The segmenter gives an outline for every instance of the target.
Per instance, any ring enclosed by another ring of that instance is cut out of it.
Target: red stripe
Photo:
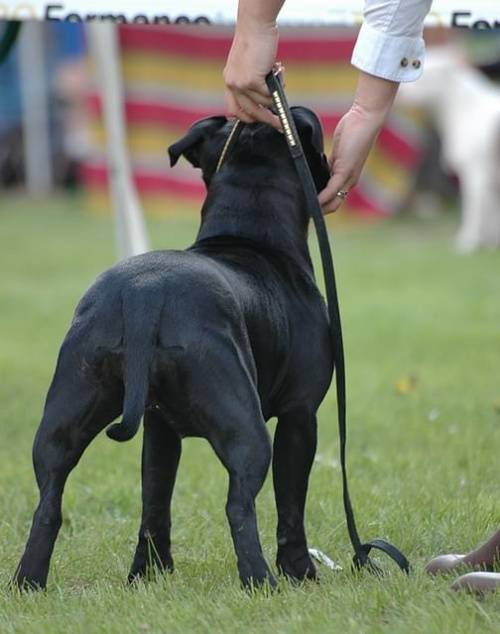
[[[165,175],[149,174],[145,172],[136,171],[134,175],[134,182],[140,194],[144,195],[161,194],[167,196],[171,195],[177,197],[188,198],[199,201],[205,198],[206,190],[201,181],[189,181],[181,180]],[[374,205],[372,201],[366,198],[359,187],[351,191],[349,197],[349,203],[344,206],[346,211],[353,210],[360,215],[374,217],[386,216],[388,212]],[[108,170],[104,165],[96,164],[86,164],[81,167],[81,178],[87,188],[102,191],[107,189],[109,183]]]
[[[232,33],[220,35],[210,35],[207,31],[206,27],[202,30],[195,27],[161,26],[143,26],[121,25],[120,30],[120,42],[124,49],[185,56],[190,58],[226,60],[232,40]],[[278,58],[286,63],[295,62],[323,62],[336,63],[349,61],[355,41],[353,37],[334,37],[327,31],[317,31],[312,37],[294,38],[289,38],[282,36],[279,46]]]
[[[398,134],[389,126],[385,126],[382,130],[378,138],[377,143],[389,156],[396,160],[402,167],[413,167],[420,155],[420,148],[412,145],[409,140]],[[344,113],[324,113],[318,113],[323,126],[325,137],[330,137],[335,129],[341,117]]]
[[[190,33],[184,28],[163,26],[140,26],[122,25],[120,29],[120,42],[122,47],[127,50],[152,52],[162,54],[173,54],[202,59],[219,59],[227,57],[231,43],[230,35],[209,36],[205,35],[198,29],[194,30]]]
[[[330,137],[333,133],[344,112],[334,112],[330,111],[330,112],[317,113],[321,121],[325,137]]]
[[[346,202],[344,206],[345,210],[350,211],[354,210],[357,214],[365,216],[376,217],[387,216],[389,212],[374,204],[373,201],[365,196],[360,186],[350,190],[348,202]]]
[[[345,38],[331,37],[327,39],[321,39],[315,38],[299,40],[283,38],[280,42],[278,52],[278,59],[282,60],[285,65],[291,62],[306,63],[315,63],[322,62],[331,64],[346,63],[350,62],[350,60],[355,42],[355,38]]]
[[[157,125],[183,131],[190,127],[196,120],[215,115],[220,114],[220,109],[216,107],[208,108],[199,107],[189,109],[171,105],[128,100],[125,105],[125,110],[128,123],[133,124],[142,124]],[[379,136],[378,143],[382,149],[404,167],[413,167],[420,156],[420,148],[412,146],[410,142],[396,133],[386,125]],[[331,136],[343,113],[319,113],[326,138]],[[98,94],[88,95],[87,101],[90,117],[101,117],[101,101]]]
[[[418,160],[421,154],[421,149],[412,145],[409,141],[392,130],[389,126],[385,126],[382,130],[380,134],[377,142],[390,156],[395,158],[402,167],[409,168],[414,167]]]
[[[134,174],[134,181],[138,191],[142,194],[160,193],[186,197],[191,197],[199,199],[204,198],[206,194],[206,189],[201,179],[197,182],[184,181],[164,175],[150,174],[136,170]],[[109,181],[108,170],[104,165],[92,164],[84,164],[81,168],[81,178],[87,188],[92,189],[104,190],[108,188]]]
[[[127,100],[125,104],[125,110],[128,123],[144,123],[161,125],[184,130],[191,126],[196,120],[221,113],[221,108],[215,107],[201,107],[189,109],[185,106],[181,108],[177,106],[150,102]],[[90,117],[100,117],[102,112],[101,100],[98,94],[90,94],[87,98],[87,105]]]

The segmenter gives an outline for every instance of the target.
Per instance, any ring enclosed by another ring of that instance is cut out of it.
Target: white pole
[[[119,47],[116,26],[111,23],[88,24],[89,39],[99,81],[104,123],[107,137],[107,156],[111,198],[114,217],[118,257],[121,259],[149,251],[146,229],[140,203],[133,180],[126,139],[126,125],[123,104],[123,95],[119,57]]]
[[[19,54],[18,58],[22,101],[22,114],[23,138],[26,185],[29,194],[34,197],[47,196],[52,188],[52,161],[49,126],[49,115],[43,35],[43,24],[28,21],[22,28],[19,43]]]

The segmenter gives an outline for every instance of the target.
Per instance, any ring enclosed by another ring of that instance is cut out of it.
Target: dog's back
[[[223,344],[244,354],[248,371],[257,387],[256,367],[260,368],[258,388],[266,419],[279,412],[284,383],[296,366],[296,356],[301,354],[301,340],[296,337],[296,330],[302,329],[306,318],[317,332],[319,341],[326,344],[324,305],[312,277],[283,257],[267,256],[248,244],[242,245],[229,240],[224,247],[220,240],[205,241],[186,251],[160,251],[137,256],[115,266],[99,277],[80,301],[64,346],[77,355],[89,378],[107,384],[117,380],[124,384],[123,422],[110,427],[106,433],[115,440],[128,440],[136,433],[145,408],[160,406],[173,413],[193,404],[177,380],[184,367],[196,368],[209,360],[210,350]],[[189,413],[176,426],[183,435],[204,435],[192,423],[188,425]],[[315,362],[321,361],[315,353]]]

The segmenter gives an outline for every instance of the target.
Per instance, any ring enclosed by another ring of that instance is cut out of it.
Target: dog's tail
[[[138,431],[145,408],[149,389],[149,376],[158,334],[159,323],[161,316],[162,301],[157,294],[147,294],[141,293],[139,297],[133,295],[123,298],[124,334],[123,344],[124,350],[124,379],[125,392],[122,418],[121,422],[110,425],[106,430],[107,437],[120,442],[131,440]]]

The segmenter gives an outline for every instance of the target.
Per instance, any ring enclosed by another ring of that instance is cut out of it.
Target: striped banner
[[[140,27],[127,25],[120,27],[120,33],[129,147],[133,161],[135,179],[147,213],[161,213],[166,207],[167,199],[176,203],[202,198],[205,192],[199,171],[182,161],[173,171],[168,164],[166,148],[180,138],[195,120],[225,111],[221,73],[231,42],[231,30],[220,27],[197,29],[190,27]],[[286,29],[282,30],[279,57],[287,65],[287,93],[291,104],[310,106],[319,114],[324,127],[327,147],[338,120],[350,107],[358,73],[349,64],[356,33],[352,31],[315,28],[301,29]],[[363,214],[376,215],[390,214],[399,208],[412,183],[412,169],[419,156],[421,125],[415,114],[396,110],[379,137],[360,182],[349,198],[349,207]],[[95,208],[107,207],[105,195],[107,184],[104,132],[100,117],[101,107],[99,93],[96,89],[88,95],[88,108],[95,152],[83,167],[83,178]]]

